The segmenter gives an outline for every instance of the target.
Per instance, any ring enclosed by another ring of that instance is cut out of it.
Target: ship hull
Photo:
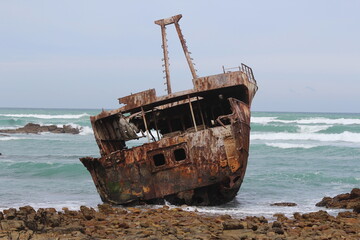
[[[250,112],[248,104],[233,98],[229,98],[232,114],[225,115],[218,118],[219,126],[182,134],[172,137],[167,137],[155,142],[151,142],[129,149],[118,150],[98,158],[87,157],[80,159],[90,173],[103,202],[114,204],[149,203],[158,203],[165,200],[178,205],[184,204],[191,205],[218,205],[231,201],[236,195],[244,178],[248,159],[250,126]],[[231,123],[226,125],[222,124],[223,121]]]

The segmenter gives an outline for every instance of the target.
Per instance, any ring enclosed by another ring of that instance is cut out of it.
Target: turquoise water
[[[277,212],[292,213],[297,211],[306,212],[320,210],[314,206],[324,195],[331,196],[349,191],[355,187],[360,187],[360,114],[320,113],[286,113],[252,112],[252,120],[251,145],[248,168],[243,185],[236,199],[224,206],[196,208],[200,211],[212,213],[225,213],[237,216],[252,215],[262,215],[269,216]],[[99,156],[88,116],[97,114],[101,110],[35,109],[0,109],[0,129],[21,127],[30,122],[46,125],[54,124],[58,125],[69,124],[82,128],[80,135],[42,133],[38,134],[12,134],[8,136],[0,136],[0,205],[0,209],[30,205],[37,207],[53,207],[60,209],[65,206],[76,210],[81,205],[95,206],[101,202],[89,174],[79,161],[80,156]],[[283,201],[295,202],[299,206],[291,208],[270,206],[271,203]]]

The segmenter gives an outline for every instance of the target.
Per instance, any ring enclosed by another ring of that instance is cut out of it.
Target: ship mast
[[[170,18],[162,19],[155,21],[155,24],[160,25],[161,29],[162,37],[162,45],[164,56],[165,75],[166,79],[167,90],[168,94],[172,94],[170,78],[169,63],[168,50],[166,34],[166,25],[173,24],[174,24],[180,41],[186,58],[193,78],[197,78],[196,70],[192,61],[193,60],[190,56],[190,52],[189,52],[183,35],[179,24],[179,20],[183,17],[180,13],[179,15],[171,16]]]

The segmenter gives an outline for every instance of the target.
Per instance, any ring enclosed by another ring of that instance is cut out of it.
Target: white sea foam
[[[266,143],[265,145],[272,147],[274,147],[282,149],[288,149],[297,148],[308,149],[313,148],[318,146],[320,145],[308,144],[301,144],[285,143]]]
[[[251,134],[251,140],[309,140],[329,142],[336,142],[341,141],[345,142],[360,143],[360,133],[354,133],[346,131],[345,132],[336,134],[311,133],[290,133],[286,132],[274,133],[266,133],[256,132]]]
[[[321,131],[326,130],[334,125],[300,125],[298,126],[299,128],[299,132],[304,133],[313,133]]]
[[[71,114],[57,115],[36,114],[0,114],[0,116],[8,117],[21,118],[29,118],[48,119],[78,119],[80,118],[89,116],[89,114],[85,113],[82,114],[72,115]]]
[[[20,127],[23,127],[21,126],[10,126],[12,127],[7,126],[9,127],[0,127],[0,130],[11,130],[16,129]]]
[[[93,129],[91,127],[85,126],[86,127],[82,127],[80,130],[80,135],[89,135],[93,134]]]
[[[75,128],[79,129],[80,132],[79,135],[88,135],[93,134],[93,132],[92,128],[87,126],[83,126],[73,123],[68,123],[66,124],[57,124],[56,126],[59,128],[63,128],[64,125],[69,125],[73,128]]]
[[[272,122],[277,121],[277,117],[251,117],[251,122],[254,123],[266,125],[267,124],[270,122]]]
[[[13,136],[9,137],[5,136],[6,137],[0,137],[0,141],[5,141],[18,140],[27,139],[29,138],[19,137],[11,137]]]
[[[288,123],[309,124],[325,124],[336,125],[334,124],[341,125],[352,125],[356,124],[360,125],[360,119],[348,118],[339,118],[333,119],[320,117],[316,118],[308,118],[292,120],[282,120],[277,118],[279,117],[252,117],[251,120],[252,123],[262,124],[265,125],[271,123],[269,122],[278,123],[283,123],[288,124]]]
[[[91,127],[85,126],[81,126],[77,124],[72,123],[69,123],[65,125],[69,125],[73,128],[76,128],[80,130],[79,136],[80,135],[88,135],[93,134],[93,131]],[[61,127],[63,127],[62,125]]]
[[[360,119],[355,119],[339,118],[335,119],[323,118],[308,118],[310,119],[305,119],[297,120],[298,123],[303,124],[332,124],[345,125],[360,124]]]

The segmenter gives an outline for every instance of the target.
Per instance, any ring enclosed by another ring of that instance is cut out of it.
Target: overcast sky
[[[252,67],[259,87],[252,106],[254,111],[348,112],[360,112],[360,1],[309,1],[305,0],[293,1],[284,0],[260,1],[121,1],[64,0],[60,1],[11,1],[2,0],[0,6],[0,107],[69,108],[118,108],[117,98],[122,96],[152,88],[156,89],[158,95],[165,95],[160,28],[154,21],[181,13],[183,17],[179,22],[200,76],[222,73],[222,66],[234,67],[244,63]],[[168,32],[170,63],[173,91],[181,91],[192,87],[191,76],[173,26],[168,26]]]

